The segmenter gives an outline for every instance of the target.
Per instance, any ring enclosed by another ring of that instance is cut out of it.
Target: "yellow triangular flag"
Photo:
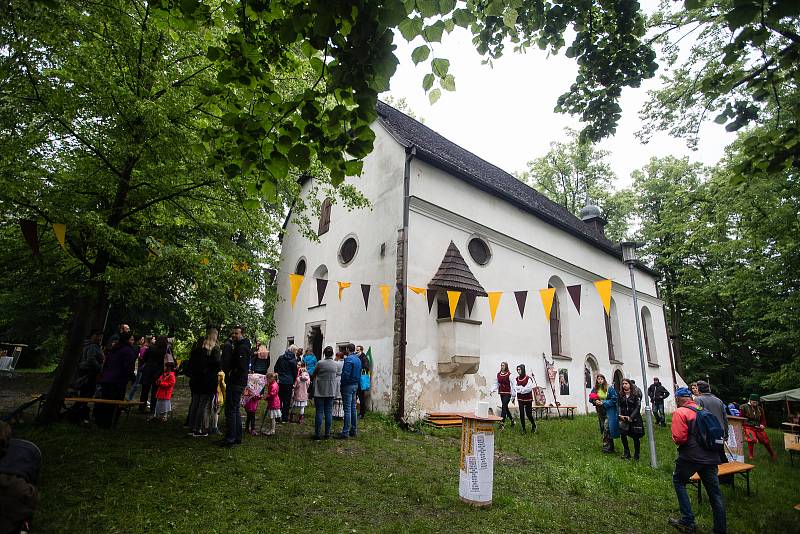
[[[600,296],[607,315],[610,317],[611,294],[612,284],[612,280],[601,280],[599,281],[595,281],[594,284]]]
[[[490,309],[490,313],[492,321],[494,324],[496,314],[503,292],[501,291],[491,291],[487,292]]]
[[[62,248],[65,248],[65,239],[66,225],[61,223],[53,223],[53,229],[56,237]]]
[[[388,313],[389,309],[389,299],[391,288],[391,286],[383,284],[379,286],[379,287],[385,311]]]
[[[413,286],[408,286],[409,289],[413,292],[418,295],[426,295],[427,291],[427,289]]]
[[[447,291],[449,303],[450,312],[451,320],[453,320],[459,300],[461,295],[461,291]]]
[[[338,286],[338,298],[340,302],[341,302],[344,289],[348,288],[352,285],[351,284],[350,282],[344,282],[341,281],[337,282]]]
[[[546,317],[549,322],[550,316],[555,294],[555,288],[548,288],[546,289],[541,289],[539,290]]]
[[[294,308],[296,298],[301,285],[303,281],[304,277],[303,275],[294,274],[290,274],[289,277],[290,278],[291,294],[290,299],[292,308]]]

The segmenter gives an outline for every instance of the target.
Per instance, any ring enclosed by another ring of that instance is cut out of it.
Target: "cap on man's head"
[[[698,380],[696,383],[699,391],[702,393],[710,393],[711,389],[709,383],[703,380]]]
[[[682,397],[686,397],[690,398],[692,397],[692,393],[689,389],[685,387],[681,387],[676,390],[675,395],[676,398]]]
[[[754,393],[749,396],[749,400],[754,401],[758,401],[760,400],[760,396],[757,394]]]

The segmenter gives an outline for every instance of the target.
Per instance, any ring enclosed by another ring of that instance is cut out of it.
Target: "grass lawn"
[[[246,437],[242,446],[229,450],[215,446],[217,439],[189,438],[181,427],[186,404],[179,405],[177,416],[167,423],[148,423],[135,414],[110,431],[61,424],[45,428],[26,423],[15,427],[15,435],[35,441],[43,450],[44,462],[40,487],[42,501],[34,522],[35,532],[101,533],[208,532],[603,532],[659,533],[673,531],[665,521],[678,513],[670,472],[676,453],[667,429],[656,428],[660,466],[655,471],[648,466],[646,442],[643,446],[643,460],[635,464],[601,453],[596,417],[579,417],[571,421],[541,421],[537,435],[523,435],[510,428],[497,432],[493,507],[478,510],[460,502],[458,495],[459,429],[401,431],[382,416],[369,415],[357,440],[313,442],[313,422],[279,426],[277,437]],[[781,457],[771,465],[763,448],[758,449],[751,480],[752,498],[747,498],[740,480],[735,493],[724,487],[730,533],[800,532],[800,512],[791,508],[800,501],[800,465],[791,469],[779,431],[769,431]],[[711,532],[711,516],[707,498],[699,508],[691,491],[700,532]]]

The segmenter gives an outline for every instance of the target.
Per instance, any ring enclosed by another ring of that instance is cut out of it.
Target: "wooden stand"
[[[463,421],[462,428],[460,463],[459,496],[462,501],[476,507],[488,507],[492,505],[493,483],[494,423],[499,422],[502,418],[495,416],[478,417],[475,413],[461,413]]]

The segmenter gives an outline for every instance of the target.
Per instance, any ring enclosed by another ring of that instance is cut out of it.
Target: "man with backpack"
[[[349,343],[346,348],[347,354],[342,368],[341,381],[341,394],[343,403],[344,415],[343,428],[341,433],[335,436],[336,439],[345,439],[357,436],[357,411],[356,407],[357,397],[357,391],[359,384],[361,372],[361,362],[359,358],[355,353],[355,344]]]
[[[699,407],[692,399],[691,391],[686,388],[679,388],[675,393],[675,399],[678,406],[672,417],[672,437],[678,448],[678,455],[673,476],[673,483],[681,513],[681,519],[668,519],[669,524],[681,532],[694,533],[696,529],[690,498],[686,489],[686,485],[694,473],[698,474],[707,492],[712,509],[715,534],[724,534],[726,530],[726,516],[724,502],[718,479],[718,467],[722,445],[723,431],[716,417],[710,412]]]
[[[723,431],[723,439],[727,441],[728,435],[728,422],[726,410],[723,401],[711,393],[711,388],[709,383],[703,380],[698,380],[697,385],[700,395],[695,397],[695,401],[698,406],[712,413],[717,419]],[[722,448],[720,454],[721,463],[725,463],[728,461]]]

